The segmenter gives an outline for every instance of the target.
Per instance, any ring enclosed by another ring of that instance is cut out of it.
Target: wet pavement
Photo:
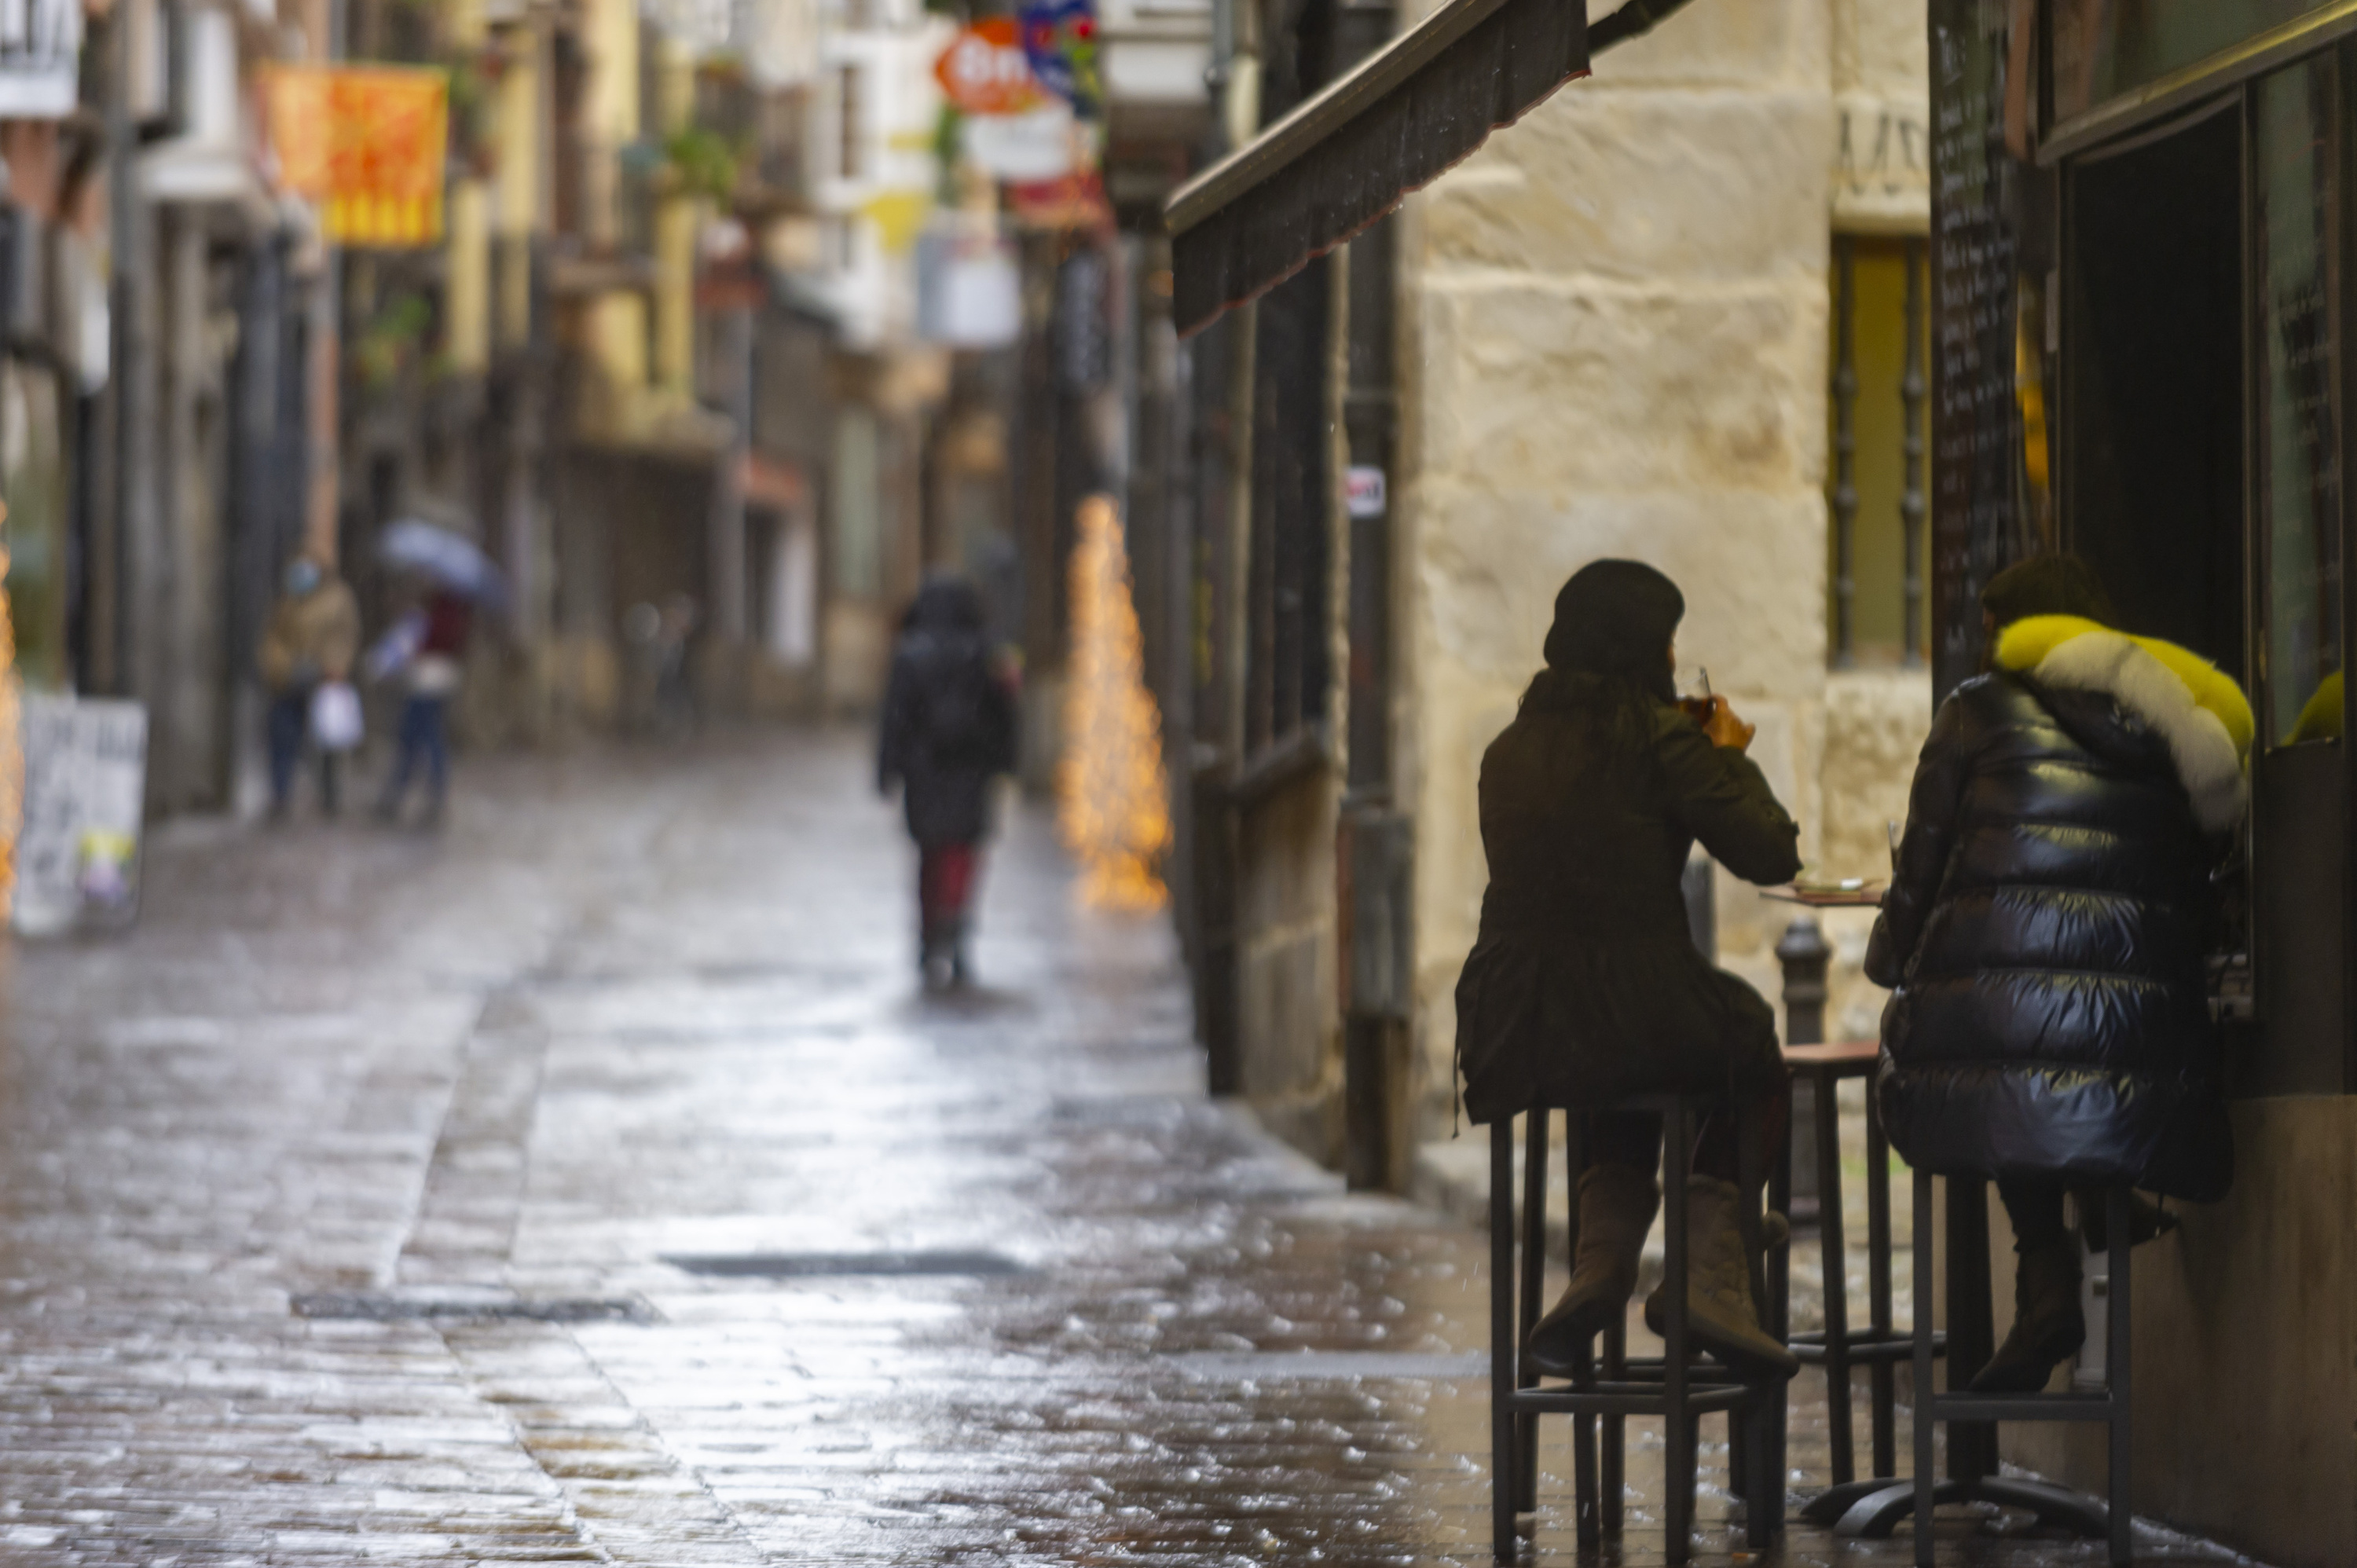
[[[863,741],[846,733],[711,740],[683,752],[470,759],[441,837],[301,821],[279,832],[175,823],[153,845],[143,921],[127,939],[17,950],[0,1063],[0,1563],[1486,1563],[1488,1553],[1485,1240],[1453,1218],[1342,1187],[1207,1097],[1166,923],[1080,912],[1044,819],[1018,811],[988,870],[975,992],[929,1000],[914,985],[908,848],[867,788]],[[2093,1547],[1988,1536],[1965,1516],[1943,1523],[1943,1562],[2017,1564],[2100,1561]],[[1660,1560],[1656,1434],[1632,1432],[1632,1515],[1617,1562]],[[1555,1425],[1544,1454],[1536,1556],[1572,1561],[1566,1448]],[[1823,1482],[1823,1384],[1813,1372],[1795,1384],[1795,1490]],[[1844,1543],[1796,1528],[1775,1560],[1805,1564],[1906,1562],[1909,1542]],[[1713,1422],[1697,1561],[1738,1560]],[[2142,1553],[2156,1563],[2228,1559],[2153,1531]]]

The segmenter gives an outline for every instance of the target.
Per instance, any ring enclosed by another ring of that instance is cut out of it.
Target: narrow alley
[[[1167,920],[1080,913],[1044,816],[1017,811],[989,869],[973,993],[928,1001],[911,972],[905,841],[866,786],[863,736],[809,731],[655,751],[482,760],[443,838],[304,821],[274,832],[190,820],[158,837],[140,928],[121,940],[18,949],[0,1085],[0,1562],[35,1565],[567,1561],[652,1563],[1488,1562],[1484,1241],[1459,1221],[1386,1197],[1355,1195],[1205,1093]],[[1626,1563],[1659,1559],[1650,1428],[1639,1426]],[[1573,1556],[1560,1434],[1546,1450],[1538,1559]],[[1837,1544],[1796,1524],[1784,1562],[1903,1562],[1908,1541]],[[2091,1547],[1960,1537],[1959,1563],[2079,1562]],[[1795,1384],[1795,1485],[1823,1472],[1821,1382]],[[1717,1485],[1704,1502],[1701,1563],[1739,1561]],[[2156,1532],[2141,1543],[2152,1561],[2214,1560]]]

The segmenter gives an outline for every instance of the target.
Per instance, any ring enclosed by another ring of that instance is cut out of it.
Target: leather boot
[[[1688,1332],[1693,1342],[1745,1377],[1796,1375],[1801,1365],[1791,1350],[1762,1329],[1750,1290],[1750,1273],[1738,1222],[1742,1195],[1734,1184],[1696,1173],[1688,1179]],[[1657,1288],[1646,1301],[1645,1322],[1657,1335],[1666,1331],[1664,1289]]]
[[[1523,1350],[1528,1364],[1544,1376],[1565,1378],[1575,1375],[1577,1359],[1598,1334],[1622,1316],[1636,1286],[1642,1249],[1659,1204],[1659,1189],[1652,1174],[1631,1165],[1600,1163],[1588,1167],[1580,1177],[1578,1243],[1572,1279],[1562,1297],[1531,1331]]]
[[[1994,1358],[1970,1383],[1970,1391],[1976,1393],[2034,1393],[2044,1390],[2056,1366],[2076,1353],[2084,1342],[2085,1327],[2081,1301],[2081,1268],[2076,1244],[2069,1242],[2035,1248],[2018,1254],[2016,1285],[2016,1318],[2012,1329]]]

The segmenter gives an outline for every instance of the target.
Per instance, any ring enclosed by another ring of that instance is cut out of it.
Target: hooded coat
[[[926,585],[911,607],[895,647],[879,734],[877,777],[879,791],[901,785],[908,829],[920,846],[932,847],[977,843],[988,833],[989,779],[1016,767],[1017,719],[1013,692],[992,671],[980,597],[969,583],[945,578]]]
[[[2054,1176],[2089,1185],[2122,1180],[2194,1201],[2215,1201],[2231,1183],[2232,1154],[2206,983],[2216,843],[2241,818],[2252,714],[2233,682],[2186,650],[2070,616],[2037,616],[2009,625],[1997,642],[1992,672],[1962,684],[1942,706],[1921,757],[1896,872],[1868,946],[1867,976],[1894,991],[1884,1015],[1878,1101],[1893,1144],[1912,1165],[1942,1174]]]
[[[1480,821],[1491,873],[1477,941],[1457,986],[1457,1037],[1467,1112],[1477,1124],[1537,1106],[1585,1106],[1633,1093],[1723,1090],[1740,1098],[1770,1089],[1783,1078],[1771,1008],[1749,984],[1711,966],[1694,944],[1680,881],[1696,839],[1733,872],[1759,883],[1784,882],[1798,874],[1797,829],[1748,757],[1714,745],[1676,703],[1666,655],[1685,607],[1669,578],[1639,562],[1602,560],[1581,568],[1558,594],[1543,670],[1527,691],[1517,716],[1484,754],[1480,778]]]
[[[265,687],[274,693],[306,689],[322,681],[345,681],[358,655],[361,633],[360,612],[352,590],[339,575],[326,572],[307,593],[282,596],[274,604],[255,659]]]

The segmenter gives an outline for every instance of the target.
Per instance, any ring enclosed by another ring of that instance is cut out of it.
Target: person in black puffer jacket
[[[1771,1126],[1780,1123],[1787,1076],[1770,1005],[1741,979],[1716,969],[1695,947],[1681,894],[1681,874],[1696,839],[1734,873],[1760,884],[1788,881],[1798,873],[1797,828],[1745,752],[1753,734],[1718,697],[1702,724],[1679,707],[1672,679],[1673,641],[1684,599],[1666,575],[1636,562],[1599,561],[1579,570],[1559,594],[1543,669],[1528,687],[1516,717],[1485,753],[1480,775],[1480,820],[1490,871],[1478,939],[1456,993],[1465,1108],[1478,1124],[1534,1107],[1578,1107],[1632,1093],[1715,1090],[1747,1106],[1767,1102]],[[1586,1341],[1625,1313],[1658,1198],[1663,1129],[1658,1114],[1588,1114],[1588,1165],[1579,1187],[1579,1248],[1569,1289],[1530,1335],[1525,1353],[1542,1372],[1568,1376]],[[1738,1204],[1758,1205],[1758,1194],[1738,1192],[1734,1124],[1718,1116],[1705,1129],[1685,1184],[1695,1240],[1688,1301],[1696,1339],[1733,1367],[1792,1372],[1798,1363],[1758,1326],[1737,1225]]]
[[[2012,1335],[1972,1386],[1982,1391],[2035,1391],[2083,1339],[2077,1247],[2063,1222],[2063,1195],[2124,1182],[2198,1202],[2223,1197],[2233,1165],[2204,967],[2213,915],[2209,877],[2242,813],[2251,712],[2233,681],[2183,648],[2109,629],[2110,606],[2090,568],[2076,557],[2048,555],[2023,562],[1993,579],[1983,595],[1993,668],[1959,687],[1940,708],[1920,761],[1895,874],[1868,946],[1867,978],[1894,991],[1885,1011],[1878,1102],[1892,1142],[1911,1165],[1946,1175],[1995,1176],[2018,1238],[2017,1317]]]
[[[1013,679],[995,664],[985,639],[984,608],[978,591],[963,579],[941,575],[923,585],[906,617],[895,649],[879,728],[877,779],[879,793],[901,787],[907,827],[919,848],[920,969],[927,981],[963,984],[970,977],[968,908],[979,875],[980,843],[988,832],[990,780],[1017,764],[1017,718]]]

